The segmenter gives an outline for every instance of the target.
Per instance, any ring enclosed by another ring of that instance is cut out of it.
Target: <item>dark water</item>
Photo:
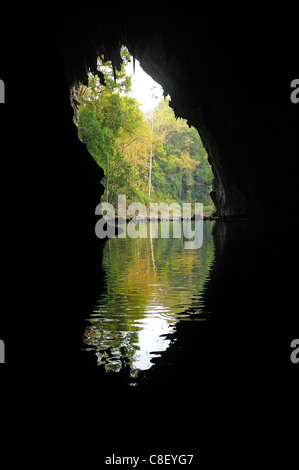
[[[116,442],[125,447],[149,448],[151,453],[167,453],[170,448],[192,454],[202,447],[231,448],[264,447],[276,449],[280,446],[298,446],[298,364],[293,364],[290,359],[292,339],[298,338],[298,254],[297,229],[292,220],[277,220],[249,220],[204,222],[204,245],[198,250],[185,250],[181,239],[112,239],[106,243],[103,261],[105,284],[97,303],[87,319],[84,337],[85,347],[91,352],[81,351],[86,360],[82,363],[81,414],[95,424],[95,431],[92,435],[86,426],[80,436],[90,445],[91,441],[116,448]]]
[[[143,223],[143,229],[148,231],[148,238],[117,238],[109,239],[104,249],[103,260],[103,268],[105,275],[103,292],[92,312],[83,339],[87,350],[93,350],[97,357],[97,364],[105,367],[106,371],[119,372],[124,366],[129,367],[131,377],[137,377],[139,370],[149,370],[154,364],[154,359],[162,354],[174,340],[173,336],[178,322],[185,321],[205,321],[208,314],[204,306],[202,296],[204,285],[208,277],[214,258],[214,246],[211,232],[214,222],[206,221],[203,225],[203,243],[200,249],[185,249],[184,238],[173,238],[173,230],[179,226],[181,230],[183,223],[174,220],[170,225],[170,238],[161,238],[161,224],[156,223],[156,227],[148,223]],[[152,232],[159,229],[158,238],[154,238]]]

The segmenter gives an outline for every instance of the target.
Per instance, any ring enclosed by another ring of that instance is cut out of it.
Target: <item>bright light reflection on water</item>
[[[171,344],[176,323],[180,321],[203,321],[207,313],[204,308],[202,296],[204,285],[209,275],[210,268],[214,258],[214,247],[211,232],[214,222],[206,221],[203,225],[203,246],[197,250],[184,249],[183,238],[172,238],[173,225],[181,222],[170,222],[170,238],[150,238],[150,231],[148,238],[116,238],[108,240],[105,246],[103,257],[103,268],[105,275],[103,291],[88,320],[88,324],[83,339],[87,350],[94,350],[98,364],[104,366],[107,371],[119,372],[123,367],[129,367],[131,377],[136,377],[139,370],[147,370],[153,366],[155,358],[159,357]]]

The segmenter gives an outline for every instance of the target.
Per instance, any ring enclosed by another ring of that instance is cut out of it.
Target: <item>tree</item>
[[[198,201],[208,204],[210,203],[209,194],[213,177],[212,172],[206,171],[210,166],[207,160],[207,155],[197,130],[193,127],[188,126],[186,120],[180,118],[176,119],[173,111],[169,105],[169,100],[165,98],[154,111],[154,119],[155,117],[153,132],[156,145],[153,174],[153,182],[156,187],[165,188],[156,195],[160,199],[165,198],[171,200],[183,201],[188,202]],[[165,174],[164,178],[161,173]]]
[[[209,195],[213,175],[207,159],[207,155],[197,130],[187,124],[186,119],[176,118],[168,99],[163,99],[150,115],[143,115],[136,100],[128,96],[131,85],[131,77],[126,75],[125,64],[130,58],[129,51],[123,47],[121,53],[123,62],[119,70],[113,70],[111,62],[105,62],[103,56],[98,59],[98,75],[89,74],[87,86],[81,85],[79,96],[80,102],[78,126],[78,135],[96,161],[104,170],[105,176],[103,180],[106,190],[106,200],[116,205],[118,194],[126,194],[128,202],[191,202],[202,202],[210,205]]]
[[[120,92],[129,92],[131,84],[131,78],[125,74],[124,63],[128,56],[128,52],[124,47],[122,50],[123,63],[120,71],[113,71],[111,62],[104,62],[103,56],[98,59],[98,69],[105,80],[105,85],[102,85],[98,75],[89,74],[88,86],[81,85],[80,92],[80,103],[78,127],[78,133],[79,137],[86,145],[88,150],[99,165],[104,169],[105,177],[103,182],[106,188],[106,200],[112,202],[111,198],[115,200],[113,189],[115,189],[115,179],[119,183],[128,169],[125,164],[121,169],[123,161],[121,154],[119,153],[116,141],[121,133],[131,132],[130,121],[128,118],[129,113],[132,112],[132,103],[130,103],[121,96]],[[114,173],[117,168],[117,174]]]

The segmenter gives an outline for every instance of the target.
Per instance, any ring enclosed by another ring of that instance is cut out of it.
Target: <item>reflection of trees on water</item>
[[[214,249],[211,233],[212,222],[204,222],[203,227],[204,244],[200,250],[188,250],[183,248],[183,238],[154,238],[157,227],[144,223],[144,227],[148,230],[148,238],[115,238],[108,241],[104,249],[103,266],[106,273],[106,288],[88,321],[90,324],[87,328],[83,339],[88,348],[94,349],[98,359],[98,364],[104,364],[107,371],[118,371],[123,367],[130,367],[132,376],[139,370],[146,370],[153,365],[152,359],[166,350],[170,343],[169,337],[175,330],[175,324],[190,313],[200,311],[202,289],[214,257]]]

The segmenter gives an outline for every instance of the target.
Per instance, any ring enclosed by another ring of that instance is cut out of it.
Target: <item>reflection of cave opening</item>
[[[113,238],[108,240],[105,246],[103,255],[104,287],[99,299],[94,308],[84,335],[84,342],[86,350],[95,350],[98,364],[103,365],[107,371],[119,371],[127,365],[134,375],[140,370],[146,370],[153,366],[156,358],[170,346],[177,321],[205,321],[207,314],[203,304],[203,290],[214,259],[214,246],[211,232],[215,221],[206,221],[203,226],[204,245],[198,250],[186,250],[182,238],[173,238],[171,233],[169,238],[154,237],[152,230],[160,231],[163,223],[156,221],[152,223],[141,223],[149,236],[140,238]],[[174,224],[181,225],[181,220],[170,221],[170,232],[175,230]]]
[[[127,50],[122,48],[123,63],[118,72],[102,58],[98,59],[98,75],[89,74],[87,85],[79,84],[73,88],[73,104],[79,137],[99,166],[104,169],[105,176],[102,182],[106,190],[101,200],[115,206],[117,216],[118,196],[125,195],[127,206],[132,203],[141,203],[148,209],[151,203],[179,204],[190,203],[193,210],[196,201],[204,204],[204,215],[211,215],[214,208],[210,198],[212,175],[206,152],[196,129],[189,126],[185,120],[176,118],[170,104],[171,97],[164,98],[161,86],[155,82],[142,70],[138,61],[133,62]],[[201,302],[201,293],[213,260],[214,250],[211,234],[213,222],[207,222],[204,227],[204,244],[201,250],[184,250],[184,237],[160,238],[164,222],[159,211],[161,221],[153,223],[144,222],[138,238],[113,238],[108,240],[104,248],[103,267],[105,274],[103,292],[89,319],[83,340],[86,349],[95,351],[98,364],[104,365],[107,371],[119,371],[124,367],[129,367],[131,376],[135,377],[139,370],[147,370],[169,345],[177,322],[191,318],[203,321],[206,313]],[[169,213],[171,233],[183,231],[179,213],[172,209]],[[140,235],[143,230],[147,236]]]

